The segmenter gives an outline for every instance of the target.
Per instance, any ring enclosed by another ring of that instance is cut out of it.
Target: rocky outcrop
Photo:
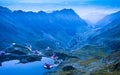
[[[65,71],[69,71],[74,70],[76,69],[72,66],[67,65],[69,66],[64,66],[62,70]]]
[[[32,53],[32,49],[31,48],[26,46],[18,45],[14,44],[16,45],[13,45],[7,49],[6,48],[5,52],[15,54],[22,55],[26,55]]]
[[[7,49],[5,51],[1,51],[0,54],[0,61],[1,63],[6,61],[15,60],[20,60],[20,63],[27,63],[36,61],[40,61],[42,57],[42,55],[34,52],[35,51],[32,51],[29,47],[20,45],[13,45],[11,46]]]

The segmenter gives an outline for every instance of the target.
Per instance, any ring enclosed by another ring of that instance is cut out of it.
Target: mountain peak
[[[6,7],[4,7],[0,6],[0,12],[13,12],[11,10]]]
[[[72,9],[67,9],[65,8],[61,10],[57,10],[52,13],[56,13],[67,14],[76,14],[74,10]]]
[[[74,11],[73,9],[67,9],[65,8],[60,11],[65,12],[69,12],[67,11],[71,12],[75,12]]]

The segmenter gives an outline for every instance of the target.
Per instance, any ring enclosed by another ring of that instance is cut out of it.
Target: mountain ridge
[[[91,40],[95,43],[106,45],[108,47],[113,50],[119,50],[120,48],[119,49],[120,43],[120,39],[119,41],[120,35],[120,30],[119,32],[120,28],[120,11],[117,12],[112,14],[111,14],[105,17],[97,23],[99,25],[95,27],[95,30],[93,34],[95,34],[91,37],[93,38],[89,40]],[[105,21],[107,20],[111,22],[109,22]],[[105,23],[106,22],[108,23]],[[101,25],[103,26],[100,26]]]
[[[15,34],[6,34],[0,33],[3,34],[2,38],[6,38],[3,36],[10,36],[13,40],[10,41],[16,42],[15,40],[21,40],[17,42],[20,42],[24,41],[32,43],[34,38],[34,43],[36,38],[38,40],[43,39],[48,41],[48,39],[55,43],[58,42],[62,44],[61,48],[62,47],[67,48],[68,44],[68,43],[76,33],[81,33],[86,32],[89,28],[86,22],[75,13],[74,10],[70,9],[65,9],[58,11],[54,11],[50,13],[47,13],[43,11],[35,12],[25,12],[20,10],[7,12],[5,14],[5,10],[8,11],[9,11],[9,9],[5,7],[0,7],[1,8],[3,8],[0,11],[0,19],[5,21],[2,21],[0,22],[1,26],[6,26],[10,30],[16,33],[16,37],[17,38],[13,38],[13,37]],[[5,30],[1,32],[7,32]],[[47,37],[46,35],[47,33]],[[52,40],[51,38],[52,36]],[[54,37],[54,41],[53,39]],[[12,26],[14,27],[11,27]]]

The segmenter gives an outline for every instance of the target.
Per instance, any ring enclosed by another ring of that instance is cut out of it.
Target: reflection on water
[[[46,72],[53,70],[54,68],[49,70],[45,69],[44,70],[43,64],[44,66],[44,63],[54,64],[54,60],[50,59],[51,58],[42,57],[42,60],[41,61],[31,62],[33,63],[21,64],[22,63],[18,64],[19,60],[14,60],[2,63],[2,67],[0,67],[0,75],[41,75]]]

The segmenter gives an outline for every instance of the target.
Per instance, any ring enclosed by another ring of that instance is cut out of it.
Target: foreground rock
[[[65,71],[68,71],[75,70],[75,68],[73,66],[69,65],[62,68],[64,69],[61,70]]]
[[[36,54],[36,51],[33,51],[28,47],[20,45],[13,45],[11,46],[7,49],[6,50],[1,52],[0,59],[0,63],[7,61],[14,60],[20,60],[20,63],[25,63],[37,61],[40,61],[42,57],[42,55],[38,54],[38,50]]]
[[[15,54],[22,55],[26,55],[32,53],[32,51],[31,47],[20,45],[15,44],[11,45],[7,50],[6,48],[5,52]]]

